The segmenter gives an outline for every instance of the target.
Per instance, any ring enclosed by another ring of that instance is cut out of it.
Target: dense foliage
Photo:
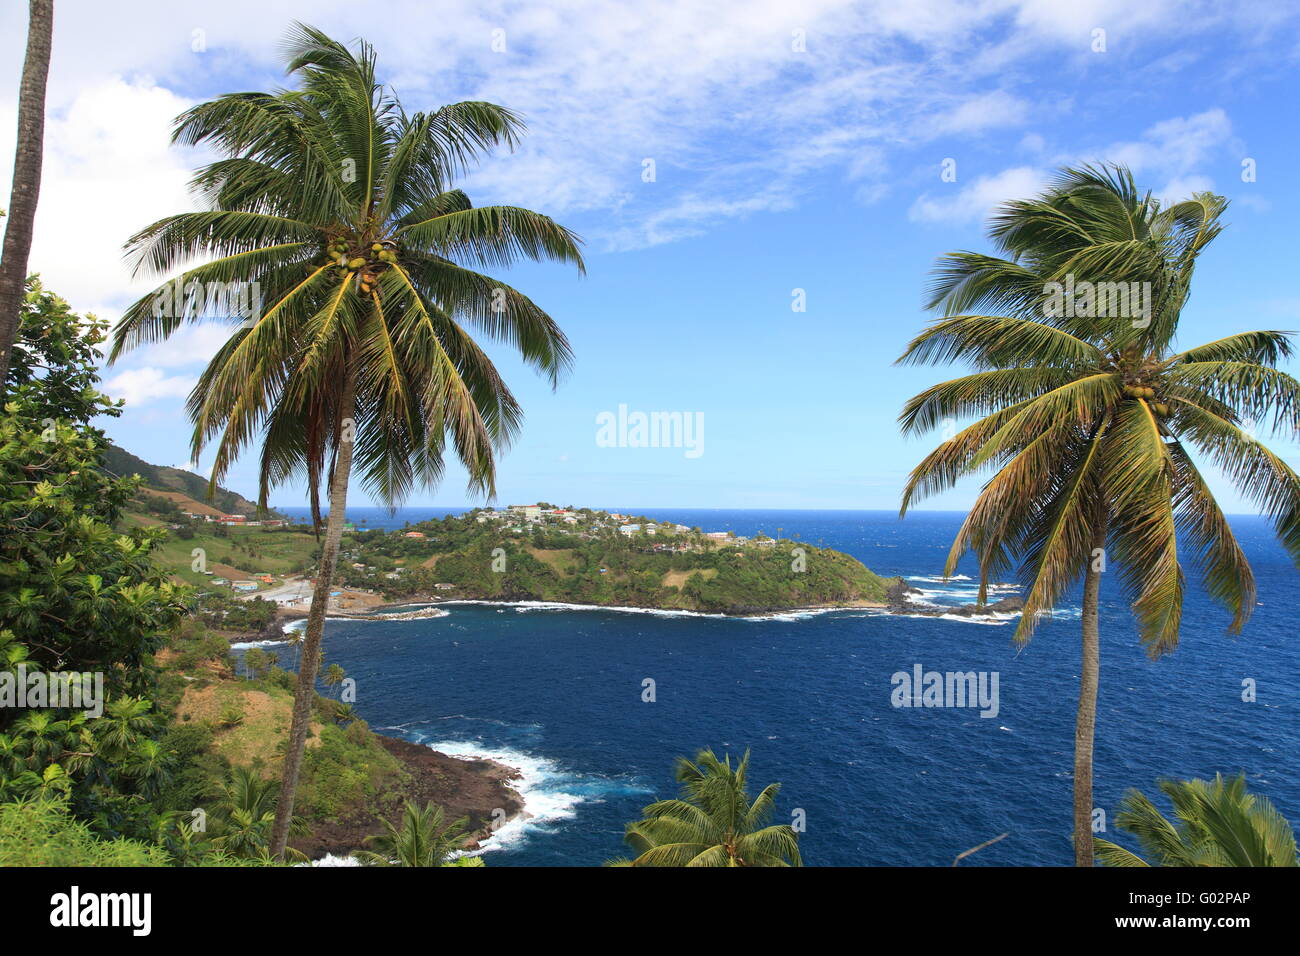
[[[674,773],[681,789],[680,798],[657,801],[643,809],[644,819],[626,825],[625,841],[637,854],[630,860],[611,861],[613,865],[641,867],[781,867],[802,865],[796,829],[789,824],[767,825],[774,812],[780,784],[768,784],[751,802],[747,790],[748,750],[733,768],[730,754],[720,760],[711,749],[702,750],[693,761],[679,756]]]
[[[603,523],[602,531],[590,532],[539,525],[516,534],[493,523],[478,524],[473,513],[415,525],[425,539],[407,539],[402,533],[362,532],[345,541],[348,558],[339,569],[342,583],[377,588],[394,597],[433,593],[437,583],[456,585],[456,597],[510,600],[540,600],[599,605],[655,607],[717,613],[752,613],[791,608],[859,602],[884,603],[893,580],[876,575],[851,556],[791,540],[751,542],[711,541],[694,532],[661,531],[654,535],[619,535],[603,512],[589,512],[590,520]],[[400,561],[403,573],[389,577]]]
[[[0,662],[13,681],[57,673],[88,673],[103,681],[103,716],[90,717],[82,710],[13,706],[0,708],[0,796],[66,793],[73,812],[107,834],[140,835],[150,824],[150,801],[167,776],[167,762],[158,742],[159,722],[147,697],[154,686],[153,654],[184,612],[184,596],[150,558],[162,532],[152,529],[122,530],[116,526],[137,484],[109,476],[101,470],[104,436],[88,423],[98,414],[116,415],[117,407],[96,390],[95,347],[104,338],[104,324],[72,314],[65,303],[33,282],[24,306],[0,418]]]

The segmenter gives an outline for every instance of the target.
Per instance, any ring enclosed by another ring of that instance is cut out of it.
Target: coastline
[[[449,755],[425,745],[376,733],[378,743],[401,763],[411,778],[407,796],[421,806],[428,802],[443,806],[448,822],[466,817],[470,820],[464,849],[468,852],[480,851],[502,825],[528,817],[524,799],[514,785],[524,776],[520,769],[486,757]],[[328,857],[347,858],[353,851],[365,848],[365,838],[383,829],[373,813],[358,812],[339,819],[315,823],[310,833],[289,842],[314,861]],[[390,822],[399,823],[403,807],[399,802],[381,815]]]
[[[524,598],[515,600],[417,595],[399,601],[377,602],[368,605],[364,610],[330,609],[326,619],[368,620],[396,620],[436,618],[447,614],[443,607],[457,605],[476,605],[514,608],[521,611],[536,610],[601,610],[628,613],[645,613],[665,616],[744,620],[774,620],[840,611],[873,610],[897,616],[948,617],[979,620],[986,618],[1000,620],[1018,614],[1024,602],[1018,596],[1004,597],[981,608],[973,604],[945,605],[913,601],[909,595],[924,593],[900,578],[890,588],[884,602],[860,600],[783,608],[761,608],[748,613],[713,612],[645,605],[584,604]],[[279,607],[276,620],[281,624],[307,618],[310,608]]]
[[[630,613],[649,613],[667,616],[697,617],[719,619],[750,620],[774,619],[799,614],[827,613],[836,611],[869,609],[888,610],[895,605],[889,603],[862,601],[793,607],[782,609],[766,609],[744,614],[700,611],[644,605],[622,605],[582,604],[531,599],[508,600],[481,598],[438,598],[428,595],[414,595],[404,600],[376,604],[362,612],[332,609],[327,612],[326,619],[369,620],[395,620],[439,617],[445,614],[419,614],[412,610],[409,614],[396,609],[439,608],[455,605],[477,605],[539,610],[601,610]],[[276,619],[285,623],[308,618],[309,609],[280,607]]]

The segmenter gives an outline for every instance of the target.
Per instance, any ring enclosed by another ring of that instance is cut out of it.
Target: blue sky
[[[523,204],[550,214],[586,237],[587,277],[556,266],[521,266],[507,278],[555,315],[574,342],[576,369],[554,393],[503,349],[491,349],[528,413],[522,437],[500,463],[500,500],[653,507],[895,508],[904,476],[930,446],[900,437],[895,420],[904,399],[947,373],[891,365],[926,317],[919,307],[934,257],[957,248],[986,249],[982,219],[998,200],[1032,194],[1059,164],[1113,159],[1131,164],[1141,183],[1171,198],[1210,188],[1231,198],[1230,226],[1203,257],[1181,332],[1187,344],[1248,328],[1300,328],[1300,301],[1289,266],[1300,205],[1294,176],[1300,136],[1293,121],[1300,15],[1286,4],[962,2],[777,4],[575,3],[556,13],[543,3],[390,3],[383,17],[364,17],[384,75],[412,111],[463,98],[488,98],[524,112],[532,132],[518,153],[498,155],[464,183],[475,202]],[[129,25],[108,5],[62,0],[56,24],[45,176],[31,268],[78,309],[113,319],[151,284],[133,281],[119,259],[122,240],[156,218],[193,207],[184,182],[207,155],[166,146],[170,118],[190,103],[228,91],[274,87],[283,81],[276,43],[295,16],[348,39],[356,32],[355,3],[172,3]],[[137,353],[105,372],[106,388],[130,404],[107,431],[123,446],[153,462],[181,465],[189,459],[183,398],[225,330],[207,326]],[[703,416],[702,455],[679,448],[601,447],[596,416],[620,407]],[[25,12],[15,3],[0,11],[0,165],[9,162]],[[445,485],[410,504],[464,504],[464,472],[450,467]],[[224,483],[249,494],[255,488],[255,456],[249,453]],[[978,489],[971,483],[925,505],[961,509]],[[1223,484],[1216,485],[1230,511],[1250,510]],[[298,505],[302,489],[288,486],[272,502]],[[1280,445],[1284,458],[1300,467],[1300,449]],[[944,160],[955,160],[956,181],[940,178]],[[1256,182],[1241,179],[1245,159],[1255,161]],[[797,289],[806,296],[806,312],[791,309]],[[654,182],[643,181],[646,159],[654,160]]]

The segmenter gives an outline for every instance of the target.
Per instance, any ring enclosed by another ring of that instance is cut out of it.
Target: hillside
[[[165,527],[168,533],[153,553],[160,564],[169,570],[174,581],[228,590],[236,583],[258,586],[259,591],[280,585],[286,577],[302,573],[314,566],[320,545],[309,529],[302,526],[221,525],[214,520],[224,515],[242,515],[257,518],[255,505],[237,493],[219,486],[211,501],[206,497],[207,483],[202,477],[178,469],[154,465],[112,444],[106,457],[107,470],[119,475],[139,474],[146,484],[130,504],[123,520],[128,525]]]
[[[710,613],[753,614],[820,606],[885,606],[898,580],[879,577],[850,555],[791,539],[749,538],[586,509],[571,510],[540,506],[520,506],[509,512],[474,512],[419,524],[400,532],[367,531],[346,536],[337,580],[346,586],[374,588],[394,600],[417,597],[543,601],[688,610]]]
[[[218,513],[252,515],[256,512],[256,504],[233,491],[218,486],[210,500],[208,496],[208,481],[198,475],[176,468],[152,464],[111,443],[105,455],[105,469],[118,476],[140,475],[149,489],[170,494],[178,494],[205,508],[215,509]],[[199,508],[195,513],[208,513]]]

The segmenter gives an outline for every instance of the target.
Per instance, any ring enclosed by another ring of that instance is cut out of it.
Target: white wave
[[[464,599],[441,602],[445,605],[467,605],[498,606],[498,613],[507,608],[512,608],[518,613],[527,613],[547,611],[607,611],[646,615],[668,618],[698,618],[761,622],[766,621],[792,621],[829,613],[840,613],[862,609],[850,607],[820,607],[796,608],[753,615],[734,615],[678,609],[667,609],[630,606],[613,606],[541,601],[500,601]]]
[[[409,611],[393,612],[383,612],[354,617],[340,618],[331,618],[332,620],[343,619],[357,621],[386,621],[423,620],[450,616],[450,612],[431,605],[425,605]]]
[[[314,867],[358,867],[362,865],[358,860],[350,856],[339,856],[332,854],[326,854],[326,855],[307,864],[298,864],[301,865],[308,865]]]
[[[968,576],[960,574],[956,574],[946,578],[941,575],[908,575],[905,580],[937,583],[944,583],[948,581],[969,581],[973,579]]]
[[[968,615],[947,613],[943,614],[931,614],[898,612],[885,609],[867,609],[866,614],[870,616],[954,621],[991,626],[1002,626],[1020,616],[1019,612],[1003,613],[988,613],[980,615]]]
[[[454,758],[467,760],[482,759],[490,760],[518,771],[520,777],[506,782],[523,800],[523,810],[488,836],[476,851],[470,851],[469,855],[510,848],[523,842],[541,825],[573,818],[579,805],[615,788],[613,781],[608,781],[608,786],[593,788],[577,775],[563,771],[553,760],[509,749],[488,747],[476,742],[445,740],[423,742],[425,746]]]
[[[230,650],[245,650],[249,649],[283,645],[290,642],[283,640],[265,640],[263,641],[237,642],[230,645]]]

